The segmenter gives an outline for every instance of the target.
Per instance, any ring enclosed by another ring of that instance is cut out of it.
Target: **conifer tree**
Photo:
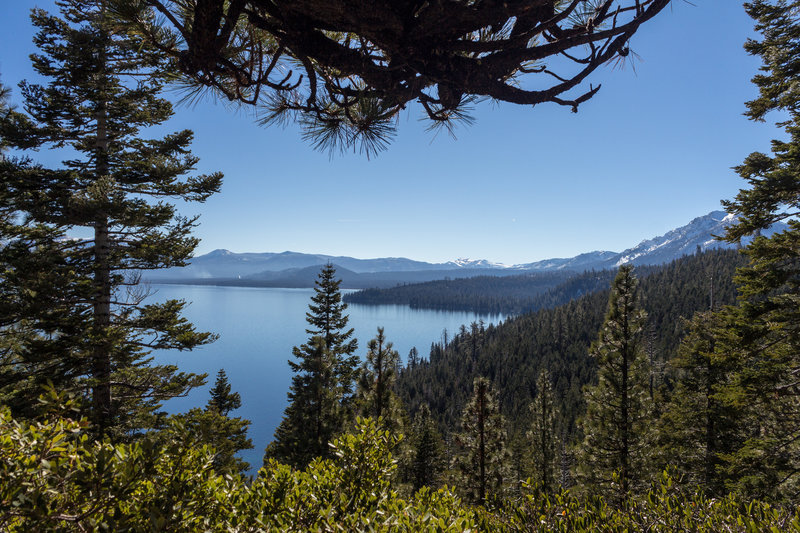
[[[431,415],[430,410],[427,404],[422,404],[414,418],[410,434],[410,454],[408,468],[408,474],[414,493],[423,487],[435,488],[439,485],[441,476],[445,466],[444,451],[444,444],[441,436]]]
[[[465,495],[470,501],[482,505],[500,500],[508,482],[507,468],[510,457],[505,445],[506,437],[505,421],[499,410],[499,406],[496,395],[487,379],[480,377],[474,380],[473,395],[462,413],[461,426],[462,432],[456,436],[456,443],[460,449],[455,461],[460,476],[456,485],[463,490]]]
[[[321,148],[357,148],[369,155],[384,149],[394,135],[399,113],[416,100],[433,126],[451,129],[459,122],[471,122],[469,107],[475,100],[485,98],[532,106],[549,101],[575,110],[599,91],[601,85],[582,86],[601,65],[626,60],[631,54],[630,41],[639,27],[666,7],[671,0],[566,0],[418,2],[354,2],[350,0],[307,0],[285,4],[272,0],[202,1],[171,0],[125,0],[119,2],[135,29],[148,35],[192,84],[205,86],[226,99],[259,106],[265,123],[296,120],[314,145]]]
[[[349,318],[344,312],[348,305],[343,302],[340,289],[341,280],[335,279],[335,267],[329,263],[322,268],[318,277],[306,317],[309,327],[306,331],[311,337],[307,343],[293,349],[293,354],[299,362],[288,361],[294,374],[288,396],[289,402],[281,422],[276,430],[273,442],[266,448],[265,459],[271,458],[299,468],[307,465],[314,457],[328,457],[330,440],[343,429],[352,400],[353,384],[356,375],[359,358],[354,353],[357,348],[357,339],[351,339],[354,329],[346,329]]]
[[[8,120],[13,110],[10,101],[10,95],[11,93],[10,88],[0,83],[0,121],[4,122]],[[0,161],[5,159],[4,153],[7,149],[3,136],[0,134]]]
[[[407,367],[410,369],[414,369],[419,364],[420,360],[419,352],[415,346],[409,350],[407,361]]]
[[[60,169],[45,169],[24,158],[5,163],[0,174],[0,207],[3,211],[3,247],[0,253],[0,293],[5,304],[0,311],[5,360],[0,374],[0,386],[17,407],[34,404],[29,393],[48,378],[62,388],[88,394],[87,410],[97,435],[120,437],[139,428],[151,427],[157,422],[152,417],[162,399],[183,395],[204,377],[179,373],[174,366],[151,364],[150,349],[189,349],[214,340],[211,334],[198,332],[180,315],[184,302],[144,303],[148,292],[139,285],[139,271],[184,265],[198,242],[189,234],[196,220],[179,217],[167,198],[201,202],[220,189],[221,175],[185,177],[198,161],[187,150],[193,134],[184,130],[159,139],[139,138],[140,130],[163,123],[172,115],[171,103],[159,97],[163,78],[158,56],[116,24],[104,0],[66,0],[60,3],[61,17],[35,9],[32,18],[39,31],[34,40],[42,53],[32,56],[34,69],[47,81],[44,85],[22,82],[25,113],[8,113],[0,123],[2,142],[17,149],[66,148],[69,156]],[[21,374],[31,387],[14,387]]]
[[[557,470],[560,459],[556,424],[559,415],[552,387],[550,375],[547,369],[542,369],[536,382],[537,395],[530,406],[531,416],[531,429],[526,433],[531,447],[530,451],[533,475],[533,481],[537,483],[543,493],[549,494],[555,491],[557,486]]]
[[[335,372],[341,388],[343,397],[347,398],[353,391],[353,383],[356,377],[360,358],[354,353],[357,349],[357,339],[351,338],[354,332],[353,328],[347,329],[349,317],[344,313],[347,308],[347,304],[343,302],[340,289],[341,281],[335,278],[335,267],[329,263],[321,269],[318,278],[315,282],[315,294],[311,297],[312,302],[306,315],[306,319],[311,327],[305,332],[313,336],[319,335],[323,337],[329,350],[335,361]]]
[[[337,382],[333,357],[323,337],[314,335],[309,343],[293,349],[293,353],[299,362],[288,361],[294,374],[288,396],[289,402],[282,420],[275,432],[274,441],[266,448],[265,459],[271,458],[300,469],[317,457],[328,457],[330,449],[328,444],[342,428],[344,418],[340,391]]]
[[[663,464],[676,468],[683,481],[702,491],[710,497],[721,497],[727,493],[723,470],[724,458],[742,444],[742,423],[746,416],[746,411],[731,401],[731,380],[735,369],[735,346],[731,346],[723,314],[707,311],[695,315],[689,324],[688,333],[681,343],[678,354],[670,363],[677,373],[675,386],[661,420],[659,437],[664,449]]]
[[[214,387],[210,391],[210,397],[205,409],[196,408],[175,417],[183,422],[196,439],[198,444],[209,444],[214,448],[215,454],[213,459],[214,469],[221,474],[244,474],[250,468],[250,464],[235,455],[239,451],[253,448],[252,440],[246,436],[251,422],[242,418],[229,416],[231,412],[241,407],[241,398],[238,392],[234,392],[223,368],[218,371]]]
[[[584,438],[578,453],[577,478],[586,489],[604,494],[620,504],[626,501],[632,489],[646,480],[642,478],[650,451],[646,439],[651,412],[651,401],[649,395],[649,375],[646,358],[640,342],[647,315],[637,307],[636,281],[630,265],[622,265],[612,284],[606,316],[597,339],[590,348],[590,354],[597,362],[598,383],[585,389],[586,412],[581,424]]]
[[[400,360],[398,352],[394,350],[392,342],[387,342],[384,333],[384,328],[378,327],[377,336],[368,342],[368,351],[359,376],[356,402],[359,413],[362,417],[382,418],[384,428],[396,433],[400,432],[403,426],[404,410],[394,390],[397,375],[400,365]]]
[[[214,386],[210,391],[210,398],[206,409],[213,409],[226,416],[232,411],[241,407],[241,395],[237,392],[232,392],[232,388],[224,369],[220,369],[217,374],[216,380]]]
[[[756,235],[743,250],[750,262],[736,276],[741,301],[735,308],[726,309],[723,317],[736,349],[730,353],[737,367],[725,395],[733,407],[749,409],[751,416],[746,419],[747,438],[741,446],[726,457],[726,472],[730,477],[729,488],[757,497],[795,497],[800,486],[800,448],[797,437],[800,432],[800,355],[800,223],[797,219],[800,203],[800,95],[796,82],[800,73],[800,22],[797,15],[800,5],[797,0],[774,2],[755,0],[745,4],[746,11],[755,21],[761,40],[748,40],[744,49],[762,59],[761,72],[752,79],[759,90],[759,97],[747,103],[749,118],[762,122],[771,111],[778,111],[786,139],[772,141],[772,155],[757,152],[750,154],[735,171],[749,184],[733,200],[722,202],[727,209],[739,217],[737,223],[728,228],[726,239],[732,243]],[[759,233],[777,221],[785,221],[789,228],[767,238]]]

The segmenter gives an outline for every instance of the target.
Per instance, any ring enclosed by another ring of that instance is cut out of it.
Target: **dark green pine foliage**
[[[46,84],[21,83],[25,113],[10,113],[0,123],[2,143],[21,150],[64,149],[67,158],[59,169],[47,169],[26,159],[5,160],[0,173],[0,207],[3,211],[0,292],[4,304],[0,313],[3,361],[0,382],[1,393],[15,411],[29,414],[41,384],[50,379],[59,389],[79,392],[89,399],[86,408],[97,434],[118,438],[159,423],[153,417],[163,399],[183,395],[204,377],[181,373],[173,366],[151,364],[150,349],[189,349],[214,340],[211,334],[198,332],[180,315],[184,303],[176,300],[146,305],[147,290],[140,284],[138,272],[186,264],[198,242],[190,234],[195,220],[179,217],[169,199],[203,201],[220,188],[221,175],[186,177],[198,160],[187,151],[193,134],[184,130],[159,139],[142,139],[140,130],[164,123],[172,114],[171,104],[158,96],[162,86],[158,56],[115,25],[111,11],[102,0],[66,0],[60,3],[61,17],[34,9],[31,20],[40,29],[34,41],[42,53],[32,56],[33,66]]]
[[[335,373],[341,387],[343,396],[346,400],[353,391],[353,383],[356,378],[358,366],[360,362],[358,356],[354,354],[357,349],[357,339],[351,338],[354,332],[353,328],[347,329],[349,316],[345,314],[348,305],[343,302],[340,288],[341,280],[336,279],[334,266],[329,263],[322,268],[315,284],[315,294],[311,297],[312,302],[306,315],[306,319],[311,327],[305,332],[313,336],[318,335],[323,337],[329,350],[335,361]]]
[[[513,434],[523,437],[530,426],[528,406],[536,392],[535,383],[542,369],[550,372],[557,405],[562,416],[562,427],[569,445],[576,437],[576,420],[583,412],[583,386],[596,380],[596,365],[587,353],[602,324],[609,297],[608,287],[615,276],[601,272],[594,275],[605,279],[604,290],[584,295],[561,306],[507,319],[501,325],[488,325],[480,336],[476,361],[472,357],[471,331],[463,339],[459,333],[446,347],[438,342],[430,346],[430,357],[421,359],[417,367],[406,366],[398,378],[398,394],[409,411],[414,412],[423,404],[428,404],[442,434],[455,433],[463,407],[469,402],[474,377],[481,375],[489,377],[497,388],[502,412],[513,427]],[[735,302],[735,288],[732,279],[736,267],[745,263],[737,250],[714,250],[697,255],[691,255],[659,267],[638,268],[642,306],[647,311],[653,334],[650,344],[656,364],[661,367],[676,354],[679,342],[685,331],[684,318],[690,319],[695,312],[708,309],[708,279],[713,273],[715,281],[715,301],[722,305]]]
[[[723,468],[724,458],[743,443],[742,423],[744,412],[737,399],[731,396],[730,382],[736,369],[736,359],[730,355],[736,352],[735,339],[728,334],[726,321],[722,312],[707,311],[696,314],[691,320],[688,333],[682,342],[677,355],[670,363],[674,375],[675,385],[660,421],[659,434],[660,446],[663,450],[662,467],[674,467],[683,482],[711,497],[723,497],[728,493]]]
[[[232,392],[232,387],[223,368],[217,372],[217,376],[214,385],[210,391],[210,398],[206,408],[210,410],[215,410],[223,415],[227,416],[230,412],[241,407],[241,395],[237,392]]]
[[[398,352],[393,349],[393,344],[387,341],[384,334],[384,328],[378,327],[377,336],[369,341],[367,353],[359,376],[356,397],[356,407],[360,417],[382,419],[383,428],[397,434],[402,431],[405,413],[394,389],[397,375],[400,367],[400,360]]]
[[[506,448],[506,431],[504,417],[500,414],[496,394],[487,379],[481,377],[475,379],[472,398],[463,411],[461,422],[461,431],[455,439],[458,450],[454,463],[459,475],[454,484],[470,502],[483,505],[499,502],[504,496],[509,484],[508,469],[511,455]]]
[[[557,491],[559,484],[558,480],[559,466],[561,459],[557,425],[559,416],[552,387],[550,373],[544,368],[540,373],[536,382],[537,394],[530,406],[531,416],[531,426],[527,434],[530,450],[532,480],[544,494],[551,494]]]
[[[273,442],[268,445],[264,460],[273,459],[296,468],[303,468],[317,457],[328,457],[330,453],[329,442],[341,431],[344,421],[341,390],[338,384],[333,354],[328,350],[324,337],[314,335],[309,343],[293,349],[293,353],[298,362],[288,361],[294,374],[288,395],[289,404],[284,412],[284,416],[275,433]]]
[[[731,405],[746,407],[750,415],[746,420],[748,436],[743,445],[726,458],[726,470],[731,479],[729,487],[752,497],[796,498],[800,485],[800,389],[797,382],[800,371],[800,222],[796,219],[800,206],[800,93],[797,82],[800,71],[800,20],[798,16],[800,2],[756,0],[745,4],[747,12],[755,21],[761,40],[749,40],[744,48],[762,59],[761,72],[752,79],[759,90],[759,97],[747,104],[749,118],[762,122],[771,111],[777,111],[786,140],[772,140],[771,155],[757,152],[749,155],[736,171],[749,184],[731,201],[723,202],[727,209],[741,217],[725,237],[732,243],[756,234],[744,251],[750,263],[737,274],[740,299],[738,307],[725,311],[727,326],[735,341],[738,368],[727,392]],[[785,221],[789,228],[770,237],[759,236],[761,231],[777,221]]]
[[[0,122],[6,122],[11,116],[13,109],[10,103],[10,95],[11,93],[10,88],[0,83]],[[0,160],[4,159],[4,153],[7,148],[3,136],[0,136]]]
[[[445,467],[445,448],[441,435],[438,430],[427,405],[422,405],[414,417],[409,437],[409,454],[406,467],[407,477],[415,493],[422,487],[439,488]]]
[[[294,375],[288,396],[289,402],[281,422],[276,430],[273,442],[266,448],[265,461],[272,458],[301,469],[316,457],[326,457],[330,454],[328,444],[333,437],[342,431],[348,418],[348,410],[352,408],[353,382],[356,376],[359,359],[354,353],[357,348],[357,339],[351,339],[354,329],[347,329],[349,317],[344,312],[348,306],[342,300],[340,289],[341,280],[335,279],[335,267],[329,263],[321,269],[306,317],[309,327],[306,331],[311,337],[308,343],[293,349],[293,354],[299,362],[288,361]]]
[[[419,352],[416,347],[412,347],[409,352],[407,360],[407,366],[412,369],[417,367],[420,362]]]
[[[590,348],[590,354],[597,363],[598,383],[585,388],[586,411],[581,423],[584,439],[578,451],[576,476],[579,484],[586,490],[599,493],[620,504],[626,501],[632,491],[650,482],[644,475],[650,462],[650,450],[647,437],[651,424],[652,401],[649,395],[649,371],[646,357],[641,345],[641,336],[645,326],[646,313],[639,309],[637,299],[637,281],[629,264],[620,268],[612,285],[605,319],[597,338]]]
[[[239,451],[253,448],[252,440],[246,436],[251,422],[245,419],[229,416],[231,412],[241,407],[241,398],[238,392],[234,392],[223,368],[218,371],[214,387],[210,391],[210,398],[205,409],[196,408],[175,417],[183,423],[198,445],[207,444],[215,449],[213,460],[214,469],[221,474],[245,474],[250,468],[250,464],[235,455]]]
[[[475,276],[406,284],[384,289],[372,288],[358,291],[345,296],[345,302],[376,305],[385,304],[408,305],[413,308],[463,310],[489,314],[498,313],[517,314],[564,303],[592,289],[597,282],[591,277],[575,279],[575,272],[553,272],[531,273],[513,276]]]

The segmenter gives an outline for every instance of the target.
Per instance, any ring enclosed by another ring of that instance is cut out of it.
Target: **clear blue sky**
[[[750,81],[760,62],[746,55],[741,46],[753,28],[738,0],[673,0],[672,6],[640,30],[631,45],[639,58],[623,68],[606,67],[590,80],[604,88],[576,114],[554,104],[534,107],[482,104],[475,111],[476,124],[458,130],[456,139],[426,132],[417,108],[402,116],[398,136],[388,151],[371,160],[352,153],[333,157],[312,150],[295,128],[258,127],[247,112],[213,102],[178,108],[169,128],[195,130],[194,152],[201,157],[200,172],[224,171],[223,191],[203,205],[182,207],[183,214],[201,213],[199,254],[223,247],[238,252],[288,250],[360,257],[402,256],[437,262],[463,257],[482,258],[510,264],[566,256],[599,249],[619,251],[718,208],[721,199],[733,197],[744,182],[730,169],[752,151],[767,151],[770,139],[780,134],[771,124],[754,123],[743,117],[744,102],[757,94]],[[0,80],[14,88],[20,80],[33,77],[27,55],[33,51],[28,10],[34,5],[52,8],[51,0],[39,2],[2,2],[0,22]]]

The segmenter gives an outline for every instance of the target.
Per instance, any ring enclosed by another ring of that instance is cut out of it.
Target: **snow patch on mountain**
[[[444,264],[460,268],[499,268],[501,269],[510,268],[509,266],[501,263],[493,262],[483,259],[475,260],[467,258],[459,258],[453,261],[450,261]]]
[[[622,252],[613,265],[618,266],[628,263],[639,264],[660,264],[697,251],[698,247],[702,251],[714,248],[729,247],[729,244],[716,240],[714,236],[725,234],[727,226],[736,221],[735,216],[722,211],[713,211],[707,215],[695,218],[688,224],[670,231],[663,235],[642,241],[636,246]]]

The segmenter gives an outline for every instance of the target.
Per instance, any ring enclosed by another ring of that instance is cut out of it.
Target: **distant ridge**
[[[696,252],[698,248],[702,251],[720,248],[732,248],[736,245],[718,240],[714,237],[724,235],[727,227],[735,222],[735,217],[723,211],[713,211],[708,214],[694,219],[686,225],[669,231],[663,235],[642,241],[637,245],[618,253],[607,251],[595,251],[564,259],[550,259],[513,267],[523,270],[538,271],[558,270],[562,269],[579,271],[615,268],[623,264],[630,263],[636,265],[656,265],[663,264]],[[785,224],[778,224],[763,234],[770,234],[786,228]]]
[[[510,266],[485,260],[459,259],[444,263],[431,263],[398,257],[368,259],[294,252],[235,253],[224,249],[219,249],[192,259],[188,266],[148,272],[144,275],[151,281],[173,281],[185,283],[216,283],[222,280],[229,285],[300,287],[312,286],[320,266],[329,263],[336,265],[342,275],[343,287],[355,288],[392,286],[401,283],[414,283],[454,277],[471,277],[481,275],[505,276],[523,273],[562,271],[580,272],[613,268],[625,263],[637,265],[656,265],[666,263],[686,255],[715,248],[732,248],[732,244],[714,239],[716,235],[722,235],[735,218],[723,211],[713,211],[663,235],[642,241],[637,245],[621,252],[605,251],[593,251],[570,258],[557,258]],[[785,225],[778,224],[765,234],[785,229]]]

